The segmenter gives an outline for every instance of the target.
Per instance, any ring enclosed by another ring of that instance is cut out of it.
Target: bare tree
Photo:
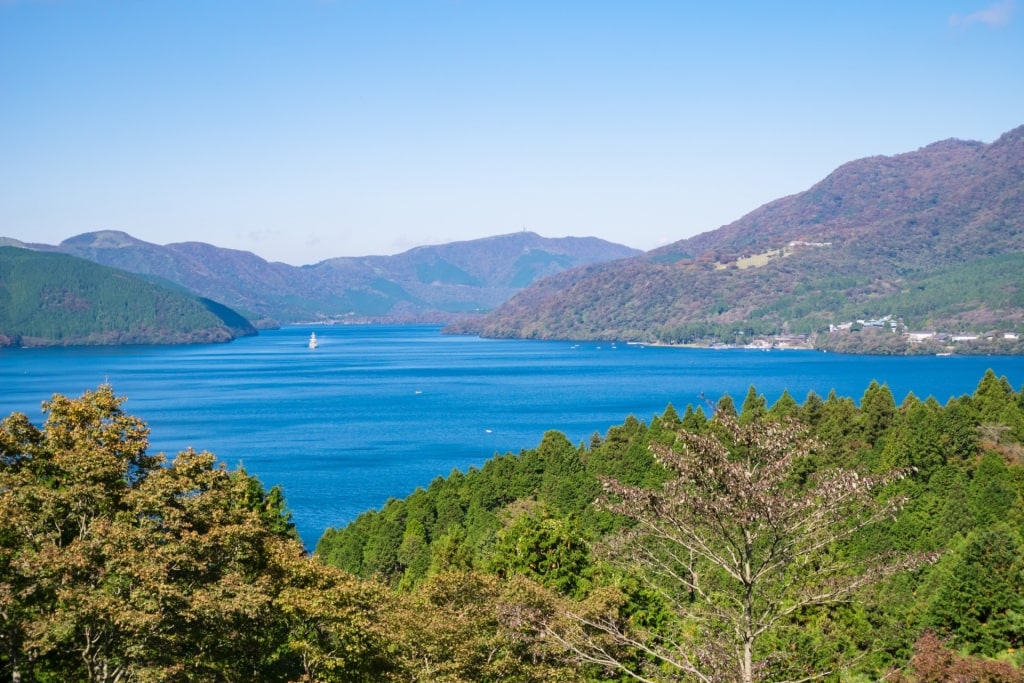
[[[573,609],[556,625],[549,623],[548,633],[582,659],[647,682],[686,680],[747,683],[778,677],[779,668],[769,669],[774,654],[761,651],[766,637],[806,610],[852,599],[860,589],[895,571],[930,560],[925,556],[858,557],[844,550],[843,542],[861,529],[895,513],[901,501],[878,502],[875,495],[882,484],[904,475],[898,471],[884,477],[866,476],[851,470],[830,469],[802,478],[798,466],[817,446],[796,426],[761,420],[740,426],[734,418],[720,413],[705,433],[680,433],[674,446],[653,445],[652,450],[674,477],[657,490],[631,487],[606,479],[602,504],[636,522],[630,531],[618,538],[609,552],[660,597],[673,615],[672,623],[654,628],[636,627],[609,603],[604,609]],[[829,672],[804,673],[799,678],[806,681]]]

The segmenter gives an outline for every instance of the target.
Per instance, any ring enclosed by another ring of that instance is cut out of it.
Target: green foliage
[[[751,385],[749,388],[741,408],[738,420],[740,424],[749,424],[764,419],[768,412],[766,400],[764,396],[758,394],[755,387]]]
[[[449,572],[493,574],[505,581],[526,579],[566,600],[559,609],[600,619],[600,610],[612,610],[623,626],[658,640],[678,635],[693,641],[696,625],[661,591],[652,590],[638,572],[622,573],[595,547],[623,553],[610,539],[630,525],[628,519],[594,507],[601,479],[611,479],[642,491],[660,491],[669,473],[654,457],[654,450],[679,447],[681,438],[723,439],[735,457],[750,457],[750,447],[736,441],[716,422],[739,412],[749,430],[784,419],[811,432],[819,446],[795,459],[783,487],[795,495],[837,468],[888,475],[895,468],[904,468],[908,476],[889,485],[880,495],[905,501],[896,515],[829,549],[836,559],[855,564],[871,556],[892,553],[947,553],[938,563],[886,579],[848,604],[793,612],[763,642],[768,651],[786,651],[789,666],[808,671],[829,667],[838,657],[858,662],[850,673],[875,678],[910,659],[914,639],[930,626],[951,634],[960,649],[997,654],[1009,652],[1018,608],[1010,608],[997,619],[973,617],[967,607],[939,609],[960,599],[982,603],[956,586],[984,588],[992,604],[1013,604],[1004,584],[977,582],[971,573],[988,572],[992,583],[1021,566],[1020,540],[1001,546],[1005,562],[991,572],[966,540],[1003,524],[1014,530],[1024,523],[1024,474],[1016,432],[996,427],[1024,415],[1022,399],[999,378],[985,377],[976,394],[942,404],[908,395],[898,407],[887,386],[871,382],[859,402],[832,393],[824,400],[812,393],[799,405],[786,393],[769,408],[753,386],[738,412],[728,395],[716,402],[718,418],[709,421],[702,407],[688,406],[681,417],[671,405],[647,425],[634,417],[577,447],[556,431],[545,434],[537,448],[493,458],[481,467],[439,478],[402,501],[390,501],[382,510],[365,513],[343,529],[329,529],[317,546],[320,557],[368,578],[391,561],[382,578],[405,594],[414,595],[426,581]],[[648,662],[636,647],[614,650],[623,661]],[[781,658],[772,657],[765,674],[782,673]],[[713,573],[704,572],[706,586],[719,586]]]
[[[876,444],[892,424],[896,413],[896,407],[894,398],[887,385],[880,385],[873,380],[861,398],[860,409],[860,433],[869,446]]]
[[[505,577],[517,574],[527,575],[544,585],[570,596],[579,595],[586,591],[590,569],[589,548],[574,519],[552,517],[541,510],[521,515],[498,534],[498,542],[490,559],[488,569]]]
[[[427,576],[448,569],[486,568],[514,574],[523,568],[511,560],[514,545],[533,533],[536,553],[549,552],[558,545],[586,555],[584,543],[604,534],[623,522],[592,506],[600,491],[599,476],[614,476],[639,485],[653,486],[664,480],[665,471],[656,464],[648,446],[657,438],[673,440],[675,432],[666,426],[682,424],[674,409],[668,409],[663,417],[655,417],[659,429],[650,429],[634,417],[612,428],[589,449],[573,446],[561,432],[548,431],[536,449],[498,456],[464,473],[455,470],[446,478],[438,478],[403,501],[389,500],[382,510],[364,513],[343,529],[329,528],[317,543],[316,554],[330,564],[364,577],[380,576],[389,583],[410,590]],[[578,592],[586,584],[579,575],[569,578],[563,569],[541,582],[563,591]],[[585,565],[563,556],[554,563],[559,567],[572,566],[572,574]],[[540,541],[540,528],[528,533],[523,525],[535,521],[549,537]],[[550,572],[531,571],[537,578]],[[547,511],[538,518],[537,505]]]
[[[782,394],[770,408],[767,414],[770,418],[776,421],[795,419],[798,415],[800,411],[800,407],[792,396],[789,394],[788,389],[784,389]]]
[[[443,259],[439,258],[431,262],[424,262],[416,264],[416,274],[419,282],[429,284],[464,285],[475,287],[481,287],[483,283],[468,273]]]
[[[1009,649],[1020,649],[1024,644],[1024,595],[1020,592],[1024,581],[1024,557],[1019,533],[1006,525],[999,524],[973,532],[967,539],[964,547],[958,551],[950,575],[937,594],[929,614],[928,625],[942,632],[951,634],[956,645],[973,654],[992,656]]]
[[[228,341],[235,337],[257,333],[250,323],[233,311],[215,302],[151,283],[133,275],[69,256],[0,246],[0,346],[96,344],[183,343]]]
[[[907,683],[950,679],[969,671],[980,681],[1016,681],[1017,669],[978,658],[1019,659],[1024,631],[1024,447],[1014,426],[1024,420],[1024,397],[988,372],[975,393],[945,404],[908,396],[898,408],[885,385],[871,384],[860,401],[809,394],[802,406],[783,396],[770,409],[751,387],[740,426],[726,396],[712,420],[690,405],[681,417],[671,405],[647,425],[634,417],[577,447],[558,432],[547,432],[536,449],[498,456],[478,468],[456,471],[322,536],[314,558],[303,555],[280,488],[268,489],[242,470],[228,471],[209,453],[183,452],[170,461],[147,454],[148,427],[124,412],[109,386],[75,399],[53,396],[42,429],[17,412],[0,422],[0,674],[26,681],[76,680],[459,681],[617,680],[620,662],[654,680],[681,680],[675,664],[655,665],[657,648],[682,645],[679,661],[722,661],[725,628],[708,627],[739,602],[729,600],[730,572],[652,542],[633,544],[645,521],[674,534],[680,529],[723,529],[730,540],[706,544],[712,553],[728,548],[769,569],[757,575],[753,612],[771,617],[751,653],[763,662],[758,681],[824,670],[843,660],[856,662],[842,676],[872,681],[901,666]],[[910,553],[941,554],[939,561],[879,581],[867,592],[845,591],[842,603],[822,607],[819,593],[800,586],[853,587],[886,574],[871,559]],[[666,502],[644,519],[593,505],[603,495],[628,493],[643,507],[682,491],[692,503],[701,482],[714,482],[690,518]],[[809,515],[820,521],[832,511],[840,535],[805,550],[769,537]],[[682,591],[657,580],[657,571],[619,562],[645,554],[684,579]],[[890,510],[888,518],[848,535],[871,511]],[[914,641],[929,628],[950,639],[945,646]],[[598,645],[609,659],[587,658],[572,643]],[[844,497],[885,478],[876,498]],[[777,565],[756,561],[779,550]],[[775,589],[790,596],[771,606]],[[768,477],[768,489],[749,488]],[[842,507],[855,498],[866,507]]]
[[[197,680],[328,681],[375,680],[390,667],[378,613],[383,592],[306,556],[296,536],[279,488],[268,493],[244,471],[227,471],[211,454],[185,450],[170,461],[146,454],[148,430],[139,419],[122,413],[121,401],[107,385],[76,400],[57,395],[44,404],[46,422],[41,430],[17,412],[0,422],[0,660],[0,673],[8,680],[37,681],[64,680],[115,681]]]

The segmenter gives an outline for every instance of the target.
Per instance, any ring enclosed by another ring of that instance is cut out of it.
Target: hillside
[[[678,413],[671,405],[647,423],[633,417],[576,447],[561,432],[547,431],[536,448],[495,456],[477,468],[452,473],[325,533],[311,556],[298,541],[282,491],[191,447],[173,456],[149,453],[149,428],[106,383],[76,398],[55,394],[43,404],[46,420],[38,427],[21,411],[0,419],[0,592],[4,597],[0,678],[17,681],[295,681],[609,683],[616,681],[848,681],[1024,683],[1024,594],[1020,591],[1024,547],[1024,396],[989,369],[973,392],[943,404],[909,395],[898,405],[889,387],[871,381],[861,399],[809,393],[801,405],[786,392],[771,407],[752,385],[739,410],[729,397]]]
[[[54,346],[120,344],[150,344],[223,342],[257,333],[252,325],[236,312],[218,303],[181,291],[149,282],[128,273],[70,256],[4,246],[0,248],[0,346]]]
[[[447,322],[465,313],[491,310],[531,283],[564,270],[592,263],[635,256],[640,251],[594,238],[544,238],[529,231],[477,240],[417,248],[398,255],[334,258],[303,267],[266,261],[249,252],[221,248],[193,241],[162,246],[148,243],[121,232],[103,231],[79,235],[56,245],[22,245],[69,254],[134,273],[171,282],[235,308],[260,325],[317,320],[416,322]]]
[[[753,336],[805,334],[822,348],[843,343],[843,333],[815,337],[833,324],[890,316],[894,330],[938,330],[950,334],[997,331],[1024,332],[1024,284],[1019,275],[1024,264],[1024,127],[1010,131],[991,144],[950,140],[891,157],[872,157],[847,163],[807,191],[766,204],[731,224],[627,260],[567,271],[532,286],[480,321],[465,323],[451,331],[476,331],[488,336],[538,338],[615,339],[668,343],[741,342]]]
[[[974,668],[1002,666],[1002,675],[946,676],[939,671],[956,663],[951,651],[930,651],[943,657],[910,681],[1020,681],[1024,634],[1011,617],[1024,608],[1019,577],[1024,548],[1020,534],[1024,497],[1024,395],[989,369],[973,392],[942,404],[908,395],[899,404],[888,387],[871,381],[860,398],[808,394],[802,405],[786,392],[772,405],[752,385],[740,406],[726,394],[714,404],[688,405],[681,416],[672,405],[646,423],[634,417],[576,446],[558,431],[548,431],[536,448],[495,456],[478,468],[454,472],[322,535],[315,555],[359,577],[385,581],[401,595],[428,589],[450,569],[494,575],[506,583],[522,576],[565,596],[576,615],[587,615],[598,644],[640,649],[658,660],[659,668],[635,661],[635,680],[696,681],[677,672],[685,654],[711,651],[712,642],[730,653],[753,612],[743,610],[757,593],[758,615],[770,615],[759,658],[789,672],[745,680],[800,680],[814,671],[846,670],[834,680],[909,681],[894,676],[916,650],[919,658],[929,632],[944,647],[975,657]],[[875,488],[869,507],[888,497],[872,523],[833,543],[798,538],[820,524],[858,525],[856,512],[838,500]],[[821,610],[807,605],[790,613],[773,612],[772,601],[786,603],[832,592],[846,580],[870,587]],[[571,631],[559,640],[579,656],[588,641],[584,633]],[[839,494],[837,473],[850,475],[848,490]],[[881,564],[900,555],[903,559],[887,575]],[[706,680],[744,680],[740,675],[719,675]],[[641,676],[656,670],[677,675]]]

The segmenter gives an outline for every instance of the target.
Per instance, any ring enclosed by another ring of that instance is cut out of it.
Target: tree
[[[973,657],[965,657],[948,647],[934,632],[928,631],[922,635],[914,645],[914,654],[909,663],[907,670],[898,672],[886,678],[893,683],[1024,683],[1024,674],[1007,661],[996,661]]]
[[[505,582],[494,575],[465,572],[443,572],[430,576],[416,587],[411,594],[397,596],[395,608],[390,612],[389,634],[395,645],[395,670],[391,677],[379,677],[380,681],[439,683],[481,683],[503,681],[522,683],[539,683],[553,680],[570,682],[583,680],[563,654],[536,636],[532,621],[524,616],[533,612],[533,602],[544,602],[556,599],[536,585],[527,583],[519,576]]]
[[[381,621],[384,606],[389,606],[389,600],[384,588],[377,584],[356,579],[348,573],[304,556],[299,548],[292,544],[279,547],[273,557],[283,570],[282,588],[275,598],[275,605],[281,612],[289,631],[288,650],[301,661],[302,681],[332,682],[379,681],[393,666],[386,655],[390,638]]]
[[[998,524],[991,527],[979,529],[970,535],[958,556],[948,579],[938,592],[929,614],[930,626],[952,635],[956,645],[970,653],[991,656],[1009,648],[1018,649],[1024,645],[1024,598],[1019,589],[1024,581],[1024,556],[1018,536],[1008,525]]]
[[[229,471],[211,454],[186,450],[170,461],[146,455],[148,428],[138,419],[124,414],[110,386],[103,386],[74,400],[58,395],[43,405],[48,419],[40,430],[18,412],[0,422],[0,658],[0,671],[8,680],[157,681],[161,680],[292,681],[304,674],[322,680],[376,680],[387,650],[377,624],[373,587],[361,587],[339,571],[325,569],[306,556],[290,522],[280,489],[267,491],[243,470]]]
[[[812,390],[808,393],[802,406],[800,406],[799,415],[802,422],[816,428],[821,419],[824,406],[824,402],[817,393]]]
[[[750,385],[741,408],[738,420],[740,424],[747,424],[754,421],[762,419],[767,413],[767,403],[764,396],[758,394],[754,386]]]
[[[722,414],[732,417],[736,417],[738,413],[737,413],[734,402],[730,394],[726,392],[720,397],[715,406],[715,413]]]
[[[542,509],[536,512],[527,513],[520,516],[498,534],[497,544],[489,563],[491,570],[503,577],[519,574],[527,575],[548,587],[569,595],[586,589],[590,572],[590,560],[587,546],[579,531],[577,523],[573,519],[552,517]]]
[[[799,414],[800,408],[786,388],[781,395],[768,411],[768,416],[777,421],[794,418]]]
[[[681,422],[681,429],[693,432],[698,432],[702,431],[706,424],[707,420],[702,407],[698,406],[695,411],[692,404],[688,404]]]
[[[0,663],[14,679],[30,677],[35,660],[58,649],[58,633],[65,639],[81,635],[89,645],[75,665],[84,664],[89,680],[102,680],[98,673],[113,676],[123,671],[124,663],[109,658],[112,640],[129,630],[127,618],[120,630],[87,617],[103,603],[97,596],[112,589],[104,567],[103,545],[112,538],[111,525],[115,513],[123,509],[133,488],[159,467],[160,459],[146,455],[148,428],[137,418],[125,415],[121,409],[123,398],[116,397],[108,384],[75,400],[57,394],[42,405],[47,417],[43,430],[35,427],[24,414],[15,413],[0,422],[0,570],[0,637],[8,650],[0,655]],[[87,600],[74,589],[84,586],[94,587],[93,600]],[[73,616],[77,608],[82,619],[81,629]],[[117,604],[110,596],[106,604]]]
[[[890,389],[885,384],[879,385],[877,381],[872,380],[861,399],[861,411],[860,418],[863,435],[868,444],[873,446],[893,423],[896,413],[895,401]]]
[[[698,680],[754,682],[785,666],[779,653],[763,653],[761,644],[797,617],[802,617],[820,607],[851,599],[861,588],[893,572],[923,562],[927,556],[857,557],[845,551],[842,543],[867,526],[893,513],[898,501],[880,503],[874,498],[880,486],[901,473],[880,478],[838,468],[815,472],[802,488],[793,481],[795,468],[816,446],[796,427],[763,420],[742,426],[732,417],[719,412],[717,432],[725,435],[680,433],[676,447],[652,446],[660,462],[675,475],[658,490],[642,489],[606,479],[604,505],[636,523],[615,545],[610,559],[622,558],[672,612],[675,618],[652,629],[623,620],[619,614],[575,617],[578,624],[595,637],[580,639],[556,628],[548,629],[582,660],[608,667],[640,681]],[[620,646],[643,654],[629,662],[616,654]]]
[[[1005,408],[1013,403],[1013,390],[1006,377],[997,377],[990,368],[980,381],[971,399],[971,404],[974,409],[977,421],[981,423],[998,423]]]

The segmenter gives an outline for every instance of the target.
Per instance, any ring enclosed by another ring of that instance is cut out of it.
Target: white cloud
[[[951,26],[969,26],[975,24],[981,24],[992,27],[999,27],[1006,26],[1010,21],[1015,8],[1015,0],[1004,0],[995,3],[986,8],[964,16],[957,14],[952,15],[949,20]]]

